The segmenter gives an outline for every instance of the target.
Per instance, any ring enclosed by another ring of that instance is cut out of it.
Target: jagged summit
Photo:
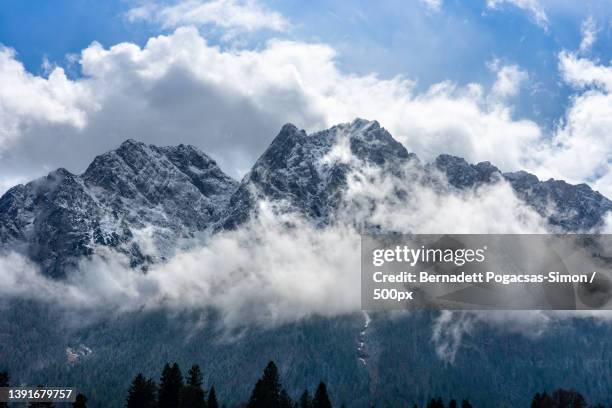
[[[238,183],[223,173],[212,159],[193,146],[158,147],[129,139],[116,149],[96,157],[84,173],[78,176],[60,168],[45,177],[9,190],[0,200],[0,244],[10,246],[26,254],[52,276],[62,276],[75,265],[81,257],[91,255],[96,245],[109,246],[129,255],[134,265],[142,265],[153,260],[144,248],[138,233],[148,228],[154,231],[152,239],[162,257],[170,254],[178,240],[206,230],[217,220]]]
[[[116,149],[96,157],[82,175],[75,175],[61,168],[27,184],[14,187],[0,198],[0,248],[20,251],[39,264],[45,272],[53,276],[62,276],[100,245],[111,247],[128,255],[134,266],[143,265],[171,255],[182,239],[226,229],[237,228],[256,212],[260,199],[284,203],[318,225],[325,225],[337,210],[347,186],[347,177],[354,166],[368,165],[392,172],[409,161],[424,171],[444,174],[451,188],[466,189],[503,179],[507,180],[520,198],[565,231],[586,231],[601,224],[606,213],[612,210],[612,202],[585,184],[575,186],[558,180],[541,181],[535,176],[526,172],[503,173],[490,162],[471,164],[462,158],[443,154],[425,166],[376,121],[356,120],[309,134],[291,124],[285,125],[239,184],[227,176],[210,157],[195,147],[187,145],[160,147],[128,139]],[[151,240],[155,248],[154,254],[147,252]]]
[[[227,211],[219,228],[234,228],[249,218],[253,212],[259,200],[263,198],[274,201],[282,200],[309,217],[323,223],[338,205],[350,166],[347,160],[352,156],[377,166],[393,166],[417,156],[410,153],[375,121],[357,119],[352,122],[334,126],[329,129],[309,134],[291,124],[284,125],[279,133],[242,181],[239,188],[232,197]]]

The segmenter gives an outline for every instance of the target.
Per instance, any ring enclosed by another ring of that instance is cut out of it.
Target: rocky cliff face
[[[83,175],[74,175],[64,169],[59,169],[40,179],[10,189],[0,200],[0,242],[3,248],[15,249],[26,254],[41,266],[44,272],[55,277],[64,276],[84,256],[90,256],[96,245],[109,246],[129,255],[133,266],[145,265],[154,260],[145,250],[137,234],[148,229],[149,235],[159,257],[168,256],[179,239],[191,237],[209,228],[219,217],[237,186],[236,182],[222,172],[213,160],[192,146],[156,147],[128,140],[116,150],[97,156]]]
[[[358,120],[309,135],[290,124],[286,124],[240,184],[225,175],[211,158],[192,146],[159,147],[128,140],[116,150],[97,156],[83,175],[74,175],[64,169],[59,169],[40,179],[12,188],[0,200],[0,244],[3,249],[14,249],[24,253],[40,265],[45,273],[55,277],[64,276],[83,257],[91,255],[97,245],[107,246],[129,255],[134,268],[169,257],[180,240],[225,229],[237,228],[257,212],[257,204],[262,199],[280,203],[300,213],[318,225],[326,224],[341,202],[350,172],[360,166],[378,167],[391,172],[410,161],[425,173],[442,172],[452,189],[466,189],[504,179],[510,183],[518,197],[549,219],[550,223],[567,231],[584,231],[600,226],[606,213],[612,209],[612,202],[585,184],[573,185],[557,180],[540,181],[537,177],[525,172],[503,173],[488,161],[473,165],[458,157],[440,155],[431,163],[423,165],[375,121]],[[155,246],[155,251],[148,251],[142,237],[144,230],[148,238],[147,245]]]

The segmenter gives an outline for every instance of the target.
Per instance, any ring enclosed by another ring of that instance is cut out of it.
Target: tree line
[[[162,370],[159,384],[140,373],[134,377],[130,384],[125,402],[125,408],[215,408],[226,407],[218,402],[214,384],[208,390],[204,388],[202,371],[198,365],[192,365],[184,379],[179,365],[166,363]],[[307,388],[294,400],[282,385],[278,369],[274,362],[270,361],[265,368],[253,388],[248,402],[237,405],[236,408],[334,408],[326,384],[321,381],[313,394]],[[546,392],[534,394],[530,408],[605,408],[603,404],[590,405],[580,393],[574,390],[557,389],[550,394]],[[455,398],[445,404],[441,397],[429,399],[424,408],[475,408],[466,398],[459,403]],[[87,408],[87,399],[84,394],[78,393],[72,408]],[[55,408],[56,404],[50,403],[33,402],[28,404],[28,408]],[[7,372],[0,372],[0,387],[10,387],[10,379]],[[0,402],[0,408],[9,408],[7,403]],[[413,404],[411,408],[419,408],[417,404]],[[343,403],[339,408],[345,408]]]

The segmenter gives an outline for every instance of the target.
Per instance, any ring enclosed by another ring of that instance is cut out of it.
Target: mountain
[[[608,379],[612,373],[612,354],[607,351],[607,341],[612,335],[612,326],[589,319],[536,319],[524,336],[519,328],[502,331],[461,314],[441,322],[448,325],[448,346],[431,340],[440,323],[437,313],[377,314],[364,318],[361,312],[332,318],[314,317],[274,327],[247,327],[228,334],[213,310],[141,310],[93,319],[39,301],[0,298],[0,370],[8,368],[16,384],[70,384],[85,392],[92,407],[122,406],[126,392],[123,388],[138,371],[157,378],[156,370],[168,361],[178,361],[184,369],[196,362],[204,368],[206,384],[214,383],[222,399],[231,405],[247,399],[252,385],[269,359],[277,361],[286,389],[295,397],[307,386],[312,390],[322,378],[328,384],[334,404],[352,407],[421,405],[432,396],[468,398],[478,406],[528,406],[531,394],[560,387],[576,388],[595,401],[611,404]],[[128,140],[115,150],[98,156],[81,176],[59,169],[42,178],[10,189],[0,199],[0,249],[21,251],[41,266],[44,273],[60,279],[100,245],[128,254],[134,267],[145,269],[150,262],[162,262],[181,244],[228,229],[236,229],[257,213],[259,200],[270,200],[300,213],[319,227],[328,224],[342,203],[352,172],[368,166],[404,178],[398,168],[408,164],[425,175],[419,182],[448,183],[443,187],[460,191],[506,179],[519,197],[563,231],[583,231],[597,228],[612,208],[612,202],[586,185],[572,185],[554,179],[543,181],[526,172],[504,173],[487,161],[473,165],[461,158],[443,154],[424,165],[376,122],[359,119],[310,135],[292,125],[285,125],[240,184],[223,173],[212,159],[193,146],[158,147]],[[458,346],[453,364],[439,357],[439,347],[444,352]]]
[[[436,170],[443,173],[451,186],[461,190],[504,179],[508,181],[519,198],[549,220],[550,224],[566,231],[587,231],[600,225],[606,213],[612,210],[612,202],[585,184],[573,185],[557,180],[540,181],[536,176],[526,172],[503,173],[489,162],[470,164],[463,158],[442,154],[431,163],[422,165],[417,156],[409,152],[375,121],[357,119],[350,123],[337,125],[329,129],[308,135],[291,124],[285,125],[240,184],[230,200],[230,204],[220,223],[221,227],[227,229],[236,228],[257,211],[257,203],[263,199],[275,202],[281,201],[318,224],[325,224],[334,213],[342,199],[348,176],[354,167],[373,166],[392,172],[396,168],[410,162],[434,183],[437,177]],[[347,154],[353,154],[354,162],[342,160]],[[414,180],[404,180],[408,183]]]
[[[605,214],[612,209],[612,202],[585,184],[573,185],[557,180],[540,181],[536,176],[525,172],[503,173],[488,161],[473,165],[461,158],[443,154],[425,166],[375,121],[357,119],[310,135],[291,124],[286,124],[240,183],[227,176],[211,158],[193,146],[159,147],[128,140],[117,149],[98,156],[81,176],[61,168],[40,179],[10,189],[0,199],[0,248],[18,250],[41,266],[44,273],[54,277],[62,277],[77,266],[80,259],[91,255],[98,245],[110,247],[129,256],[132,266],[146,269],[147,265],[167,259],[182,241],[220,230],[237,228],[257,212],[257,204],[261,199],[283,204],[300,213],[317,225],[325,225],[335,213],[342,200],[350,172],[363,166],[371,166],[392,172],[409,162],[426,174],[443,173],[453,188],[465,189],[503,179],[507,180],[520,198],[548,219],[551,224],[567,231],[587,231],[600,225]]]
[[[612,210],[612,202],[585,184],[573,185],[557,180],[540,181],[536,176],[525,172],[503,173],[487,161],[473,165],[458,157],[441,154],[431,163],[424,165],[375,121],[356,119],[310,135],[290,124],[285,125],[243,180],[238,183],[225,174],[211,158],[193,146],[159,147],[128,140],[117,149],[98,156],[81,176],[61,168],[40,179],[10,189],[0,199],[0,248],[18,250],[40,265],[44,273],[54,277],[64,277],[84,257],[90,256],[98,245],[110,247],[129,256],[132,266],[145,269],[149,263],[163,261],[185,240],[220,230],[237,228],[257,211],[257,204],[261,199],[283,203],[319,225],[327,224],[340,204],[350,171],[361,166],[372,166],[391,172],[409,162],[426,173],[442,172],[453,188],[466,189],[503,178],[509,182],[519,197],[549,219],[550,223],[567,231],[587,231],[600,225],[606,212]]]
[[[326,130],[308,135],[291,124],[285,125],[240,184],[230,201],[229,207],[221,225],[225,229],[236,227],[248,219],[257,209],[257,203],[261,198],[275,202],[282,201],[312,220],[322,224],[331,216],[341,200],[343,190],[346,186],[346,178],[351,168],[350,164],[342,160],[333,160],[334,156],[340,156],[350,154],[365,164],[391,168],[410,160],[417,160],[415,155],[410,153],[375,121],[357,119],[351,123],[338,125]],[[326,160],[331,154],[332,160]]]
[[[169,256],[179,239],[192,237],[210,227],[219,217],[237,186],[236,182],[221,171],[214,160],[193,146],[159,147],[128,140],[115,150],[98,156],[82,175],[75,175],[61,168],[40,179],[10,189],[0,199],[0,244],[5,248],[15,249],[24,253],[40,265],[44,273],[54,277],[61,277],[77,265],[82,257],[91,255],[96,245],[108,246],[129,255],[133,266],[144,266],[155,259],[147,252],[138,236],[141,231],[147,232],[153,239],[159,257]]]
[[[511,185],[518,197],[531,206],[543,216],[547,217],[550,224],[561,228],[566,231],[587,231],[598,226],[607,212],[612,210],[612,202],[597,191],[593,191],[587,184],[572,185],[560,180],[550,179],[542,182],[534,175],[524,171],[503,173],[489,162],[482,162],[475,165],[470,164],[462,158],[446,155],[439,155],[434,162],[436,168],[445,173],[450,184],[458,188],[468,188],[485,183],[493,182],[500,178],[507,180]]]

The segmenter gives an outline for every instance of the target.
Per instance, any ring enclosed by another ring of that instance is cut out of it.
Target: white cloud
[[[8,118],[0,132],[0,139],[13,141],[5,144],[0,170],[5,179],[31,177],[62,165],[75,172],[82,171],[95,155],[116,147],[127,137],[158,144],[192,143],[219,160],[223,169],[237,177],[245,172],[262,152],[284,123],[291,122],[312,132],[359,117],[376,119],[411,151],[428,161],[441,153],[459,155],[471,162],[490,161],[504,170],[527,169],[543,177],[563,178],[575,183],[588,181],[607,194],[612,194],[608,158],[612,147],[609,91],[612,87],[612,69],[567,52],[559,54],[559,64],[564,80],[578,90],[557,130],[547,135],[534,121],[514,119],[508,99],[517,93],[529,75],[517,65],[491,64],[498,77],[489,92],[477,83],[460,86],[449,81],[436,84],[423,92],[415,92],[413,81],[401,76],[385,79],[373,74],[359,75],[343,72],[338,68],[335,50],[324,44],[272,40],[259,50],[225,50],[209,45],[195,28],[179,28],[174,33],[151,38],[143,48],[131,43],[121,43],[107,49],[96,42],[81,52],[80,62],[83,78],[69,80],[58,67],[46,78],[27,73],[12,53],[3,52],[0,77],[8,85],[1,88],[0,112]]]
[[[593,187],[609,197],[612,195],[612,172],[610,166],[612,150],[612,93],[612,67],[597,65],[593,61],[577,57],[574,53],[562,52],[559,56],[559,67],[563,80],[581,92],[573,97],[564,119],[548,145],[543,145],[538,153],[534,154],[534,159],[539,163],[533,166],[536,172],[546,177],[562,178],[574,183],[589,181]]]
[[[24,126],[34,123],[51,124],[66,124],[80,130],[86,125],[86,109],[96,109],[90,102],[90,96],[87,88],[68,79],[62,69],[58,67],[51,69],[47,78],[30,74],[16,58],[15,50],[0,46],[0,157],[4,151],[17,141]]]
[[[28,94],[31,81],[44,83],[47,89],[36,89],[45,98],[45,93],[74,95],[67,108],[64,99],[51,100],[47,109],[45,99],[33,97],[27,99],[37,110],[69,112],[65,117],[72,127],[23,122],[13,137],[20,139],[0,165],[6,176],[24,176],[13,173],[15,168],[26,168],[29,173],[40,174],[44,169],[62,166],[81,172],[96,154],[115,147],[128,137],[159,144],[193,143],[220,160],[224,168],[234,175],[247,170],[284,123],[291,122],[312,131],[360,117],[377,119],[411,150],[428,160],[442,152],[460,155],[471,161],[489,160],[504,168],[520,168],[526,151],[542,136],[539,127],[533,122],[513,119],[504,105],[488,107],[487,96],[481,86],[474,84],[463,87],[447,82],[434,85],[424,93],[414,93],[412,81],[401,76],[385,80],[373,74],[359,75],[343,73],[337,66],[334,49],[324,44],[271,40],[260,50],[223,50],[209,45],[194,28],[179,28],[172,34],[151,38],[143,48],[129,43],[122,43],[107,49],[96,43],[82,51],[80,62],[84,77],[77,80],[48,80],[28,74],[15,78],[10,85],[16,90],[9,103],[19,103],[22,94]],[[21,66],[13,57],[10,64]],[[502,144],[506,146],[504,153],[497,147]]]
[[[425,5],[428,9],[435,11],[440,11],[442,7],[443,3],[443,0],[420,0],[421,3]]]
[[[523,70],[516,64],[502,65],[499,60],[495,60],[488,64],[488,65],[491,70],[496,73],[496,80],[492,88],[493,96],[502,100],[514,96],[518,94],[523,83],[527,81],[529,77],[527,72]]]
[[[78,271],[69,275],[65,281],[49,279],[39,273],[36,266],[15,253],[0,255],[0,294],[3,298],[16,297],[40,300],[87,316],[87,312],[95,313],[122,312],[145,309],[196,310],[216,309],[229,329],[251,324],[273,326],[312,316],[337,316],[359,312],[361,306],[360,287],[360,239],[359,228],[366,220],[400,232],[429,233],[536,233],[548,231],[545,221],[513,195],[511,188],[502,183],[468,192],[451,190],[442,178],[434,187],[429,183],[409,183],[378,168],[370,168],[359,162],[354,171],[348,178],[349,186],[343,209],[331,224],[320,229],[284,207],[261,202],[259,216],[236,230],[216,234],[188,249],[180,251],[166,262],[154,265],[145,274],[131,268],[128,259],[105,247],[98,248],[91,259],[83,260]],[[392,199],[398,189],[407,190],[406,199]],[[424,176],[420,171],[408,165],[403,171],[410,174]],[[357,209],[377,207],[373,214]]]
[[[595,21],[591,15],[590,17],[583,22],[581,26],[582,39],[580,44],[579,49],[582,53],[589,51],[596,40],[598,30]]]
[[[149,3],[130,9],[126,14],[127,19],[132,22],[137,21],[151,21],[159,24],[165,28],[174,28],[185,25],[201,26],[206,25],[214,25],[225,29],[251,32],[263,29],[278,31],[283,31],[289,28],[290,24],[280,13],[270,10],[261,5],[255,0],[212,0],[208,1],[196,0],[183,0],[171,5],[164,5],[153,3]]]
[[[567,83],[578,89],[583,89],[591,86],[599,88],[607,92],[612,92],[612,66],[599,65],[590,59],[578,57],[576,54],[564,51],[559,54],[559,68],[563,78]]]
[[[542,27],[542,28],[547,29],[548,25],[548,18],[539,0],[487,0],[487,7],[491,9],[495,9],[499,8],[502,4],[509,4],[526,11],[530,14],[535,23]]]

